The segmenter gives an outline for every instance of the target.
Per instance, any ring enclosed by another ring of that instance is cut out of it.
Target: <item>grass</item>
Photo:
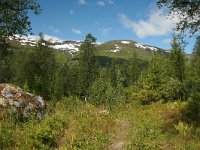
[[[184,123],[182,120],[182,116],[181,111],[187,104],[183,102],[173,102],[165,104],[158,103],[151,105],[144,105],[134,104],[124,109],[122,108],[120,112],[122,118],[127,118],[131,127],[128,132],[126,140],[126,146],[125,144],[126,149],[139,149],[137,150],[144,149],[165,149],[169,150],[184,149],[200,149],[200,139],[199,128],[194,128],[192,125]]]
[[[181,111],[188,104],[185,102],[173,102],[164,104],[158,103],[150,105],[141,105],[136,102],[128,104],[113,105],[111,108],[106,106],[98,106],[98,107],[88,103],[84,103],[75,98],[64,98],[57,102],[49,102],[48,107],[47,114],[43,120],[39,121],[32,119],[26,122],[18,122],[13,116],[9,115],[6,117],[0,119],[0,149],[64,149],[86,149],[84,150],[93,149],[97,150],[108,149],[126,149],[135,150],[151,149],[155,150],[158,149],[169,150],[184,149],[193,150],[200,149],[200,128],[184,122]]]
[[[135,46],[135,43],[137,42],[132,41],[128,41],[130,42],[129,44],[125,44],[121,43],[121,40],[113,40],[115,41],[110,41],[97,46],[97,55],[100,56],[108,56],[112,58],[118,58],[127,59],[132,58],[135,53],[139,56],[137,57],[144,60],[148,60],[147,61],[151,59],[152,55],[153,54],[151,50],[139,48]],[[167,56],[166,52],[158,48],[159,49],[159,53],[163,56]],[[110,52],[110,50],[115,50],[116,48],[116,44],[119,48],[120,46],[120,51],[118,52]]]
[[[95,54],[100,58],[106,57],[108,58],[100,61],[109,61],[109,59],[114,58],[123,60],[127,60],[131,58],[133,58],[134,54],[136,53],[140,59],[147,61],[148,61],[151,59],[152,55],[153,54],[151,50],[146,49],[142,49],[135,46],[135,42],[134,41],[130,41],[130,44],[124,44],[119,40],[113,40],[115,41],[110,41],[96,46],[96,50],[97,50]],[[24,46],[22,46],[19,41],[13,40],[11,41],[9,41],[10,47],[10,49],[14,50],[14,52],[20,52],[18,51],[25,52],[30,51],[30,52],[34,50],[34,47],[28,46],[30,45]],[[71,57],[70,54],[64,53],[63,51],[55,50],[54,49],[56,60],[59,64],[63,64],[64,63]],[[116,45],[118,45],[120,48],[120,52],[110,52],[110,50],[112,50],[116,49]],[[159,53],[163,56],[164,56],[168,55],[163,50],[159,49]],[[79,53],[75,53],[74,56],[75,58],[78,57]]]

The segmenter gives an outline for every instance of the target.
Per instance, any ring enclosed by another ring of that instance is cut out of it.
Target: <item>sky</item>
[[[98,42],[104,42],[112,40],[131,40],[139,42],[145,44],[162,48],[168,50],[171,48],[170,43],[173,36],[172,29],[175,25],[178,19],[179,18],[168,19],[171,17],[167,17],[163,10],[159,10],[156,5],[156,0],[38,0],[42,10],[41,14],[37,16],[32,13],[29,13],[32,29],[32,34],[38,35],[41,31],[47,36],[51,37],[55,39],[68,40],[84,40],[85,36],[89,33],[96,37]],[[186,53],[191,53],[193,47],[195,43],[195,37],[188,38],[185,39],[188,41],[188,45],[184,48]]]

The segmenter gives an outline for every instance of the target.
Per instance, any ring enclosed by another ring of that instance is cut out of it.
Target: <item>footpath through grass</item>
[[[195,150],[200,149],[200,128],[199,128],[181,121],[183,117],[182,115],[182,111],[186,104],[185,102],[175,102],[169,103],[164,104],[158,103],[150,105],[144,105],[136,104],[126,105],[122,107],[116,108],[113,115],[122,121],[127,120],[121,124],[121,132],[119,134],[127,135],[125,139],[121,136],[123,140],[123,147],[120,149],[137,150],[175,150],[179,149],[188,150]],[[112,137],[117,137],[115,132]],[[116,127],[120,128],[118,123]],[[126,125],[123,124],[126,123]]]
[[[75,98],[66,98],[61,101],[54,104],[49,104],[47,115],[42,121],[29,120],[28,122],[17,122],[16,119],[8,116],[0,120],[0,149],[38,149],[83,150],[108,150],[106,149],[115,150],[150,150],[174,150],[181,149],[196,150],[200,149],[200,128],[194,126],[181,121],[183,117],[181,113],[182,109],[185,107],[186,103],[182,102],[177,102],[164,104],[158,103],[150,105],[142,105],[135,103],[131,104],[115,105],[110,108],[106,106],[101,106],[97,107],[87,103],[83,103]]]

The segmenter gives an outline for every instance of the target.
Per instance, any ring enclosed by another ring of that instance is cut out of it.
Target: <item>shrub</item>
[[[175,129],[177,130],[179,134],[185,137],[185,136],[191,132],[192,127],[190,127],[186,124],[182,122],[179,122],[178,125],[175,125]]]
[[[186,110],[183,111],[184,115],[186,116],[186,120],[187,122],[191,122],[197,125],[199,125],[200,123],[200,94],[198,93],[196,93],[192,95],[188,102],[188,106],[187,106]]]
[[[102,69],[100,72],[100,77],[95,81],[94,82],[90,88],[89,95],[90,95],[89,97],[89,101],[93,104],[98,105],[105,104],[109,104],[109,105],[114,103],[116,100],[116,95],[117,93],[114,87],[112,87],[111,82],[106,76],[106,70]]]

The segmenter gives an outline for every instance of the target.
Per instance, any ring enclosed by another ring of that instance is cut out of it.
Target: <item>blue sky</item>
[[[64,40],[84,40],[85,35],[88,33],[92,33],[96,37],[98,42],[103,42],[111,40],[132,40],[143,43],[159,47],[166,49],[170,49],[170,41],[172,38],[172,34],[171,30],[177,20],[177,18],[170,20],[164,15],[162,10],[158,10],[155,0],[48,0],[38,0],[42,8],[42,12],[38,17],[30,13],[30,19],[32,23],[33,33],[37,35],[40,32]],[[191,38],[187,38],[189,43],[185,49],[186,53],[191,53],[192,48],[195,42],[195,37]]]

